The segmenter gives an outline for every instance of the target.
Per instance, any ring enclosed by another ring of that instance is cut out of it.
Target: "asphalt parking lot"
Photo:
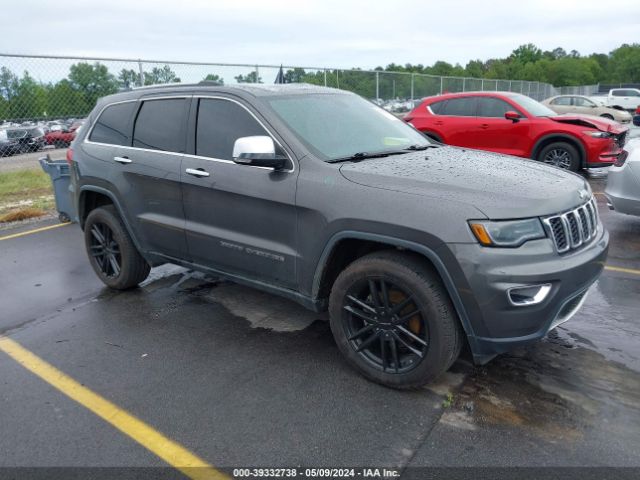
[[[215,467],[207,472],[232,474],[235,467],[389,467],[408,478],[426,478],[422,467],[608,467],[640,467],[640,219],[607,211],[602,194],[604,178],[591,178],[603,220],[612,236],[608,265],[579,314],[538,343],[502,356],[483,367],[474,367],[465,354],[439,383],[417,392],[399,392],[370,383],[349,368],[340,356],[324,318],[285,300],[169,265],[155,269],[141,288],[127,292],[111,292],[97,280],[87,261],[79,228],[75,225],[54,226],[53,220],[0,232],[0,334],[12,343],[0,343],[0,467],[157,467],[152,476],[182,477],[173,467],[186,458]],[[69,471],[46,469],[46,478],[67,478]],[[99,408],[103,400],[112,405],[106,414]],[[618,472],[618,478],[638,473],[633,470]],[[111,470],[92,470],[89,476],[94,477]],[[580,470],[579,478],[592,478]]]

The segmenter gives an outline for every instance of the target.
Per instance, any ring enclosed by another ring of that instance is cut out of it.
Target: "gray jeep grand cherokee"
[[[600,221],[589,185],[579,176],[531,161],[432,143],[415,129],[355,94],[307,85],[221,87],[205,84],[146,87],[101,99],[73,144],[72,174],[79,216],[91,265],[105,284],[118,290],[134,287],[148,276],[150,267],[170,262],[288,297],[317,312],[329,310],[332,333],[345,359],[368,378],[395,388],[418,387],[450,368],[465,343],[480,364],[513,347],[539,339],[576,312],[602,269],[608,249],[608,235]]]

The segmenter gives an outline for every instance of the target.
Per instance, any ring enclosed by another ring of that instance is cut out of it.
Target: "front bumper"
[[[467,334],[474,358],[477,363],[484,363],[499,354],[540,339],[552,329],[570,318],[580,307],[590,286],[596,281],[604,266],[608,250],[609,236],[603,226],[599,225],[597,236],[585,247],[571,253],[560,255],[556,252],[550,239],[531,241],[516,249],[488,248],[472,244],[453,244],[448,246],[459,263],[466,278],[466,285],[459,292],[469,322]],[[516,286],[551,284],[551,291],[541,303],[527,306],[513,306],[507,295],[508,290]]]

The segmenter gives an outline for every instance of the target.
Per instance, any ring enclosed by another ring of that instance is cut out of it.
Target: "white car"
[[[608,207],[612,210],[631,215],[640,216],[640,138],[629,140],[625,147],[625,151],[619,156],[614,165],[609,168],[605,193]]]
[[[634,111],[640,106],[640,89],[632,88],[618,88],[614,89],[611,89],[607,95],[600,95],[588,97],[593,101],[605,106],[623,110]]]

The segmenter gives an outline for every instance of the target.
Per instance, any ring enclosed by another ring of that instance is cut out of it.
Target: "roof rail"
[[[132,87],[132,90],[150,89],[153,88],[167,88],[172,87],[189,86],[193,86],[198,84],[188,83],[181,83],[177,82],[175,83],[155,84],[149,85]]]

